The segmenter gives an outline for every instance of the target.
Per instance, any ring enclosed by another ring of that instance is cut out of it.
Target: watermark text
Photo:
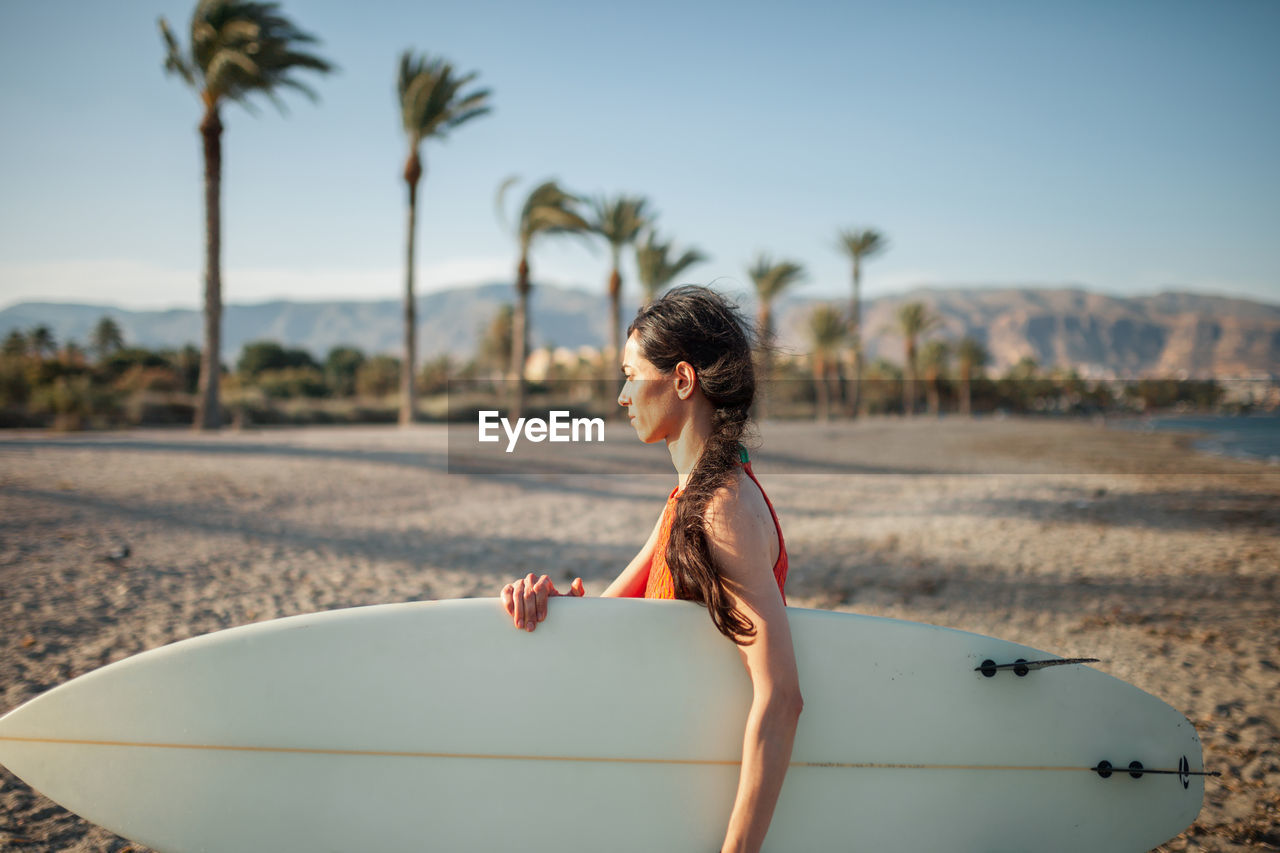
[[[482,443],[496,443],[501,441],[500,428],[507,438],[506,453],[512,453],[521,438],[536,443],[547,441],[555,443],[572,442],[604,442],[604,423],[603,418],[571,418],[568,410],[554,410],[549,413],[549,419],[521,417],[513,424],[496,410],[483,410],[478,412],[478,441]]]

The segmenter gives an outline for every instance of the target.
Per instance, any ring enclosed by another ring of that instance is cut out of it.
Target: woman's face
[[[637,337],[634,333],[626,340],[622,355],[622,370],[626,381],[617,402],[627,409],[630,421],[642,442],[649,443],[659,441],[674,433],[679,422],[681,397],[677,390],[678,377],[675,372],[664,374],[642,354]]]

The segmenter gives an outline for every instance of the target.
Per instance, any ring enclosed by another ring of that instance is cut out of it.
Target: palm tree
[[[83,367],[86,361],[85,352],[82,346],[73,340],[69,340],[58,350],[57,355],[58,361],[64,365],[74,367]]]
[[[850,339],[853,355],[853,390],[850,405],[851,415],[856,417],[862,408],[861,385],[863,366],[863,343],[861,323],[861,261],[875,256],[887,248],[888,242],[879,232],[869,229],[846,229],[839,233],[838,245],[852,260],[852,279],[853,291],[850,310]]]
[[[499,375],[510,366],[512,359],[512,329],[514,309],[511,304],[503,304],[499,308],[492,320],[481,329],[481,340],[479,350],[479,359],[483,364],[493,367]]]
[[[926,391],[929,413],[935,417],[940,414],[940,407],[941,397],[939,384],[942,375],[946,372],[951,353],[951,345],[945,340],[932,340],[925,345],[921,353],[920,359],[926,382]]]
[[[971,416],[971,382],[974,370],[984,368],[991,358],[983,345],[974,338],[966,337],[960,343],[957,348],[957,357],[959,364],[960,394],[960,413],[966,417]]]
[[[1048,383],[1041,379],[1042,374],[1040,365],[1036,358],[1030,355],[1025,355],[1009,368],[1001,383],[1007,393],[1021,410],[1028,411],[1035,403],[1036,399],[1046,391]]]
[[[1,353],[5,356],[18,358],[26,356],[28,351],[28,343],[27,336],[19,330],[10,330],[4,341]]]
[[[610,371],[616,370],[616,365],[621,348],[621,302],[622,280],[620,272],[621,252],[625,246],[633,245],[652,217],[645,209],[648,203],[644,197],[620,195],[612,198],[598,197],[591,200],[590,205],[591,212],[590,225],[592,231],[603,238],[609,244],[612,267],[608,282],[610,351],[605,356],[606,369]]]
[[[806,273],[800,264],[790,261],[775,261],[764,253],[759,253],[748,268],[748,274],[752,280],[759,300],[758,315],[758,328],[761,345],[759,356],[761,378],[766,384],[772,376],[773,302],[785,292],[804,280]],[[767,417],[767,393],[758,395],[758,414],[760,419]]]
[[[316,41],[278,13],[278,4],[235,0],[198,0],[191,22],[189,55],[184,53],[163,16],[158,23],[167,48],[165,71],[178,74],[197,93],[205,110],[199,128],[203,141],[206,233],[205,253],[204,348],[202,356],[195,426],[200,429],[217,429],[220,425],[219,392],[222,300],[221,295],[220,244],[221,123],[219,109],[224,101],[236,102],[253,111],[248,96],[258,91],[285,111],[276,90],[283,88],[297,89],[316,101],[315,93],[291,74],[296,69],[307,69],[323,73],[333,69],[329,62],[299,49]]]
[[[866,366],[864,375],[866,379],[866,388],[862,397],[864,411],[891,411],[895,398],[901,398],[901,386],[903,382],[903,370],[899,365],[883,357],[879,357],[870,361]]]
[[[432,137],[445,139],[449,131],[474,118],[489,113],[488,99],[491,91],[485,89],[462,92],[478,76],[475,72],[457,77],[451,64],[439,58],[432,59],[426,53],[416,57],[406,50],[400,57],[397,89],[402,125],[409,141],[409,153],[403,174],[408,190],[406,281],[404,308],[404,354],[401,364],[401,392],[399,421],[402,426],[413,423],[415,411],[416,322],[414,288],[414,261],[417,187],[423,173],[420,149],[423,141]]]
[[[90,337],[90,345],[98,359],[99,363],[105,362],[110,355],[124,346],[123,335],[119,326],[114,319],[108,316],[103,316],[94,327]]]
[[[522,417],[525,393],[525,377],[524,368],[528,350],[528,306],[531,289],[529,257],[535,239],[541,235],[564,234],[582,234],[590,231],[590,226],[577,210],[581,200],[559,187],[555,180],[549,180],[534,188],[523,203],[515,229],[520,255],[515,286],[517,300],[512,320],[512,349],[511,372],[514,381],[511,417]],[[516,182],[517,178],[508,178],[499,188],[497,203],[501,215],[505,192]]]
[[[846,319],[838,308],[830,304],[820,304],[814,308],[809,317],[809,330],[812,347],[812,360],[817,402],[816,417],[824,422],[830,419],[830,381],[833,370],[838,364],[838,350],[846,338],[848,331]]]
[[[903,337],[905,346],[905,365],[906,379],[903,390],[904,413],[909,417],[914,415],[918,367],[917,354],[919,336],[936,326],[938,321],[922,302],[911,302],[900,306],[897,315],[897,332]]]
[[[637,275],[645,295],[645,304],[652,302],[677,276],[689,267],[709,259],[698,250],[693,248],[685,250],[678,258],[672,258],[673,246],[672,241],[662,242],[658,237],[656,231],[648,230],[636,245],[635,252]]]
[[[58,348],[52,331],[48,325],[42,324],[33,328],[27,336],[28,346],[31,353],[38,360],[43,360],[46,355],[52,356]]]

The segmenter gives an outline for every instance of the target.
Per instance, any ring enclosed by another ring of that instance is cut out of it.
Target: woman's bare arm
[[[712,554],[736,607],[755,626],[756,634],[751,644],[738,647],[752,681],[753,699],[745,730],[739,784],[722,849],[726,853],[757,853],[764,841],[790,761],[795,734],[803,706],[795,657],[785,607],[773,573],[771,556],[776,555],[777,532],[771,518],[747,502],[719,494],[709,506],[707,528]]]

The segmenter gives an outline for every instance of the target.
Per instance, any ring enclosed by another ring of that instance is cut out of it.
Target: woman
[[[626,381],[618,399],[643,442],[666,441],[679,480],[645,546],[602,595],[613,597],[679,598],[704,604],[718,630],[736,643],[753,684],[753,700],[746,726],[739,783],[722,850],[755,852],[761,848],[787,769],[802,704],[783,591],[787,567],[785,547],[775,513],[754,476],[741,443],[755,391],[751,346],[745,324],[734,308],[712,290],[688,285],[673,290],[640,311],[630,326],[621,361]],[[502,600],[516,627],[531,632],[547,615],[547,599],[560,595],[547,577],[530,575],[502,588]],[[574,580],[567,595],[584,595],[581,578]]]

